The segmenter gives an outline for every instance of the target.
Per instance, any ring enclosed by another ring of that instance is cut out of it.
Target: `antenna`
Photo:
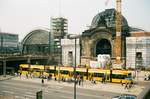
[[[61,0],[59,0],[59,17],[61,17]]]
[[[109,0],[106,0],[105,2],[105,6],[107,6],[109,2]]]
[[[107,6],[110,0],[106,0],[105,3],[105,10]]]
[[[116,33],[115,46],[115,51],[116,59],[116,63],[121,63],[122,51],[122,39],[121,34],[122,30],[121,32],[122,22],[121,8],[121,0],[116,0],[116,17],[115,15],[116,21]]]

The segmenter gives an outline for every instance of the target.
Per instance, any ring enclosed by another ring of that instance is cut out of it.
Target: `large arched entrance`
[[[98,54],[109,54],[111,57],[111,45],[109,41],[109,40],[105,39],[102,39],[98,41],[96,45],[96,58]]]

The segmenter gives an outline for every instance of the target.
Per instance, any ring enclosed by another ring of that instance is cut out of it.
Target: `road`
[[[16,98],[12,98],[14,99],[36,99],[36,92],[42,90],[44,94],[43,95],[43,99],[73,99],[74,95],[74,88],[72,87],[60,85],[51,84],[47,84],[43,86],[39,83],[30,82],[18,81],[13,80],[9,79],[11,80],[0,81],[0,95],[11,95]],[[111,99],[112,96],[119,95],[118,93],[104,92],[106,91],[99,91],[87,89],[81,88],[77,88],[77,94],[76,99]]]

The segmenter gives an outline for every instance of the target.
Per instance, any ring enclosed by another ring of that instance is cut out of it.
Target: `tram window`
[[[128,76],[124,75],[116,74],[112,74],[112,78],[120,79],[124,79]]]
[[[50,70],[52,69],[48,70],[49,73],[55,73],[56,70]]]
[[[33,68],[33,71],[38,72],[43,71],[41,69],[37,68]]]
[[[78,76],[80,73],[80,75],[87,76],[87,73],[85,72],[76,72]]]
[[[111,75],[107,75],[107,80],[109,80],[110,76]]]
[[[28,71],[30,69],[28,68],[22,68],[22,71]]]
[[[104,73],[94,73],[94,75],[92,76],[97,77],[104,77]]]
[[[87,76],[87,73],[85,72],[82,73],[84,74],[82,75]]]
[[[39,68],[33,68],[33,70],[37,71],[41,71],[40,70]]]
[[[69,74],[69,71],[64,70],[62,71],[61,69],[60,73],[63,74]]]
[[[129,72],[128,77],[132,77],[132,74],[130,73]]]
[[[81,73],[81,72],[76,71],[76,75],[82,74]]]

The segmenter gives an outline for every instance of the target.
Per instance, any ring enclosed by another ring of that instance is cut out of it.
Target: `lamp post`
[[[3,61],[3,76],[6,77],[6,60],[4,56]]]
[[[60,61],[58,62],[58,81],[60,83],[60,65],[61,65],[61,43],[60,46],[57,47],[60,49],[59,51],[59,60],[58,61]],[[60,39],[61,40],[61,39]],[[60,42],[61,42],[61,41]]]
[[[135,37],[135,44],[136,42],[135,47],[135,77],[137,77],[137,54],[136,56],[137,52],[137,37]],[[138,80],[138,79],[137,78],[137,80]]]
[[[74,80],[75,78],[74,85],[74,99],[76,99],[76,37],[75,40],[75,61],[74,65],[75,63],[74,68]]]
[[[28,74],[32,73],[31,72],[31,55],[28,55],[27,60],[29,71],[28,69]]]
[[[6,77],[6,58],[5,57],[6,51],[4,51],[4,40],[3,35],[5,34],[1,34],[1,38],[0,39],[1,39],[0,44],[1,42],[0,46],[1,44],[1,49],[2,53],[4,53],[2,64],[3,64],[3,76]]]
[[[59,39],[54,39],[55,43],[54,41],[54,50],[56,47],[56,49],[58,53],[57,55],[58,57],[57,56],[58,62],[58,81],[60,84],[60,72],[61,58],[61,37],[57,38]]]
[[[77,77],[76,72],[76,52],[77,48],[76,50],[77,45],[76,47],[77,39],[78,37],[79,39],[80,35],[76,35],[70,34],[69,37],[69,39],[74,39],[75,41],[75,45],[74,52],[75,50],[74,55],[74,99],[76,99],[76,75]]]

